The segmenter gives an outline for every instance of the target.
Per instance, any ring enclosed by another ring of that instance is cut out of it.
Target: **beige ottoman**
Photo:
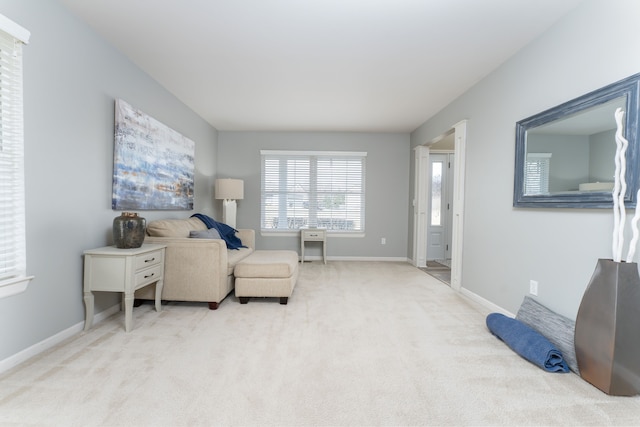
[[[298,252],[283,250],[258,250],[236,264],[234,269],[235,283],[235,294],[242,304],[247,304],[250,297],[280,297],[280,304],[286,305],[296,283],[298,275]]]

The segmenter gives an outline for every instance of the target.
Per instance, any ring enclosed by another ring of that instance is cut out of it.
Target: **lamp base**
[[[223,202],[223,215],[222,222],[236,229],[236,217],[237,205],[236,200],[225,199]]]

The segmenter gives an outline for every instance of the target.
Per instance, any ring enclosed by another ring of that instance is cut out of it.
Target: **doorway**
[[[428,206],[427,237],[427,262],[434,261],[442,265],[450,266],[452,243],[452,236],[451,225],[453,221],[452,207],[453,191],[453,176],[455,160],[453,151],[443,152],[431,150],[429,160]]]
[[[453,156],[455,167],[452,172],[453,178],[451,187],[452,195],[450,204],[451,214],[450,224],[451,236],[450,251],[451,285],[452,289],[459,291],[461,287],[462,275],[462,261],[464,210],[465,172],[465,160],[467,121],[463,120],[454,125],[449,131],[437,138],[415,148],[414,212],[413,255],[413,264],[420,268],[427,267],[428,229],[429,200],[428,196],[430,179],[430,157],[436,153],[430,154],[430,147],[447,136],[453,135],[454,141],[454,151]]]

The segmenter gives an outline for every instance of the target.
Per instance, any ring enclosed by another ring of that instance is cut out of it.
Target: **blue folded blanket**
[[[228,249],[232,249],[236,250],[240,248],[245,248],[248,246],[244,246],[241,241],[235,234],[237,231],[232,227],[226,224],[215,221],[214,219],[204,214],[196,213],[190,217],[195,217],[199,219],[206,225],[208,229],[213,229],[217,230],[221,237],[225,242]]]
[[[522,357],[549,372],[569,372],[569,368],[560,351],[547,339],[542,335],[533,329],[518,320],[511,318],[499,313],[490,313],[486,319],[486,323],[491,333],[495,335],[514,351]]]

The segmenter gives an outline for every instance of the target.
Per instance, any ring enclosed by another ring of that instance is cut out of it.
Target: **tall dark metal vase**
[[[624,396],[632,396],[640,393],[640,280],[637,263],[616,262],[609,259],[599,259],[592,277],[581,302],[575,323],[575,344],[576,356],[581,377],[609,395]]]
[[[141,247],[144,241],[146,228],[146,222],[145,218],[139,217],[137,213],[124,212],[113,220],[113,235],[114,243],[117,248],[124,249],[137,248]]]

